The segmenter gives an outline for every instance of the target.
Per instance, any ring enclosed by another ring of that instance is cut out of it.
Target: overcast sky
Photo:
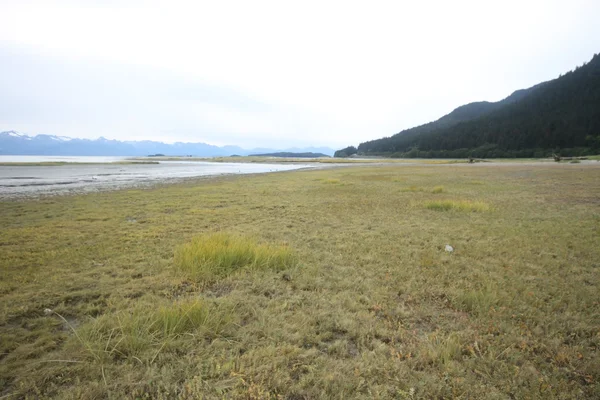
[[[393,134],[410,127],[435,120],[460,105],[479,100],[497,101],[518,90],[555,77],[591,59],[600,49],[600,0],[540,1],[338,1],[180,1],[104,0],[54,1],[0,0],[0,131],[15,130],[30,134],[44,133],[86,138],[104,137],[123,140],[198,141],[219,145],[263,146],[276,147],[322,145],[338,148]]]

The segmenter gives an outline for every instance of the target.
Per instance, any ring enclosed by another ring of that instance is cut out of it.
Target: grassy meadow
[[[0,399],[39,398],[78,399],[322,399],[600,399],[600,165],[562,164],[535,165],[367,165],[244,176],[230,176],[148,188],[0,203]]]

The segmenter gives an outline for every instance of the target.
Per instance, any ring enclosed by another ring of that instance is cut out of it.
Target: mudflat
[[[16,198],[92,192],[120,189],[130,187],[142,187],[162,182],[170,182],[202,176],[216,176],[226,174],[246,174],[293,170],[308,167],[302,164],[286,165],[263,163],[252,164],[172,161],[149,162],[94,163],[59,163],[44,165],[28,164],[22,165],[6,163],[0,166],[0,198]]]

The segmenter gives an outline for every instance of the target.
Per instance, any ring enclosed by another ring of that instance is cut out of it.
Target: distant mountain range
[[[170,144],[154,141],[122,141],[106,139],[102,137],[93,140],[73,138],[62,136],[40,134],[31,136],[14,131],[0,132],[0,155],[42,155],[71,156],[144,156],[156,154],[163,154],[167,156],[185,156],[189,155],[203,157],[239,155],[247,155],[261,153],[290,152],[299,153],[313,152],[333,155],[334,150],[327,147],[286,148],[260,148],[246,149],[236,146],[225,146],[221,147],[199,142],[195,143],[178,142]]]
[[[461,106],[436,121],[402,131],[392,136],[361,143],[358,148],[350,147],[337,151],[335,156],[366,155],[381,155],[397,157],[544,157],[553,152],[568,156],[586,155],[600,152],[600,55],[594,55],[591,61],[553,80],[541,83],[528,89],[518,90],[500,102],[476,102]]]

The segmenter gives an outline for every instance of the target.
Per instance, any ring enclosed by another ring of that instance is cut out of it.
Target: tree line
[[[600,153],[600,55],[594,55],[591,61],[551,81],[517,92],[500,102],[495,103],[479,102],[460,107],[437,121],[403,131],[393,136],[361,143],[355,151],[360,155],[381,155],[395,157],[443,158],[466,157],[488,158],[511,157],[544,157],[556,153],[566,156],[581,156]],[[336,152],[336,157],[351,156],[351,146]]]

